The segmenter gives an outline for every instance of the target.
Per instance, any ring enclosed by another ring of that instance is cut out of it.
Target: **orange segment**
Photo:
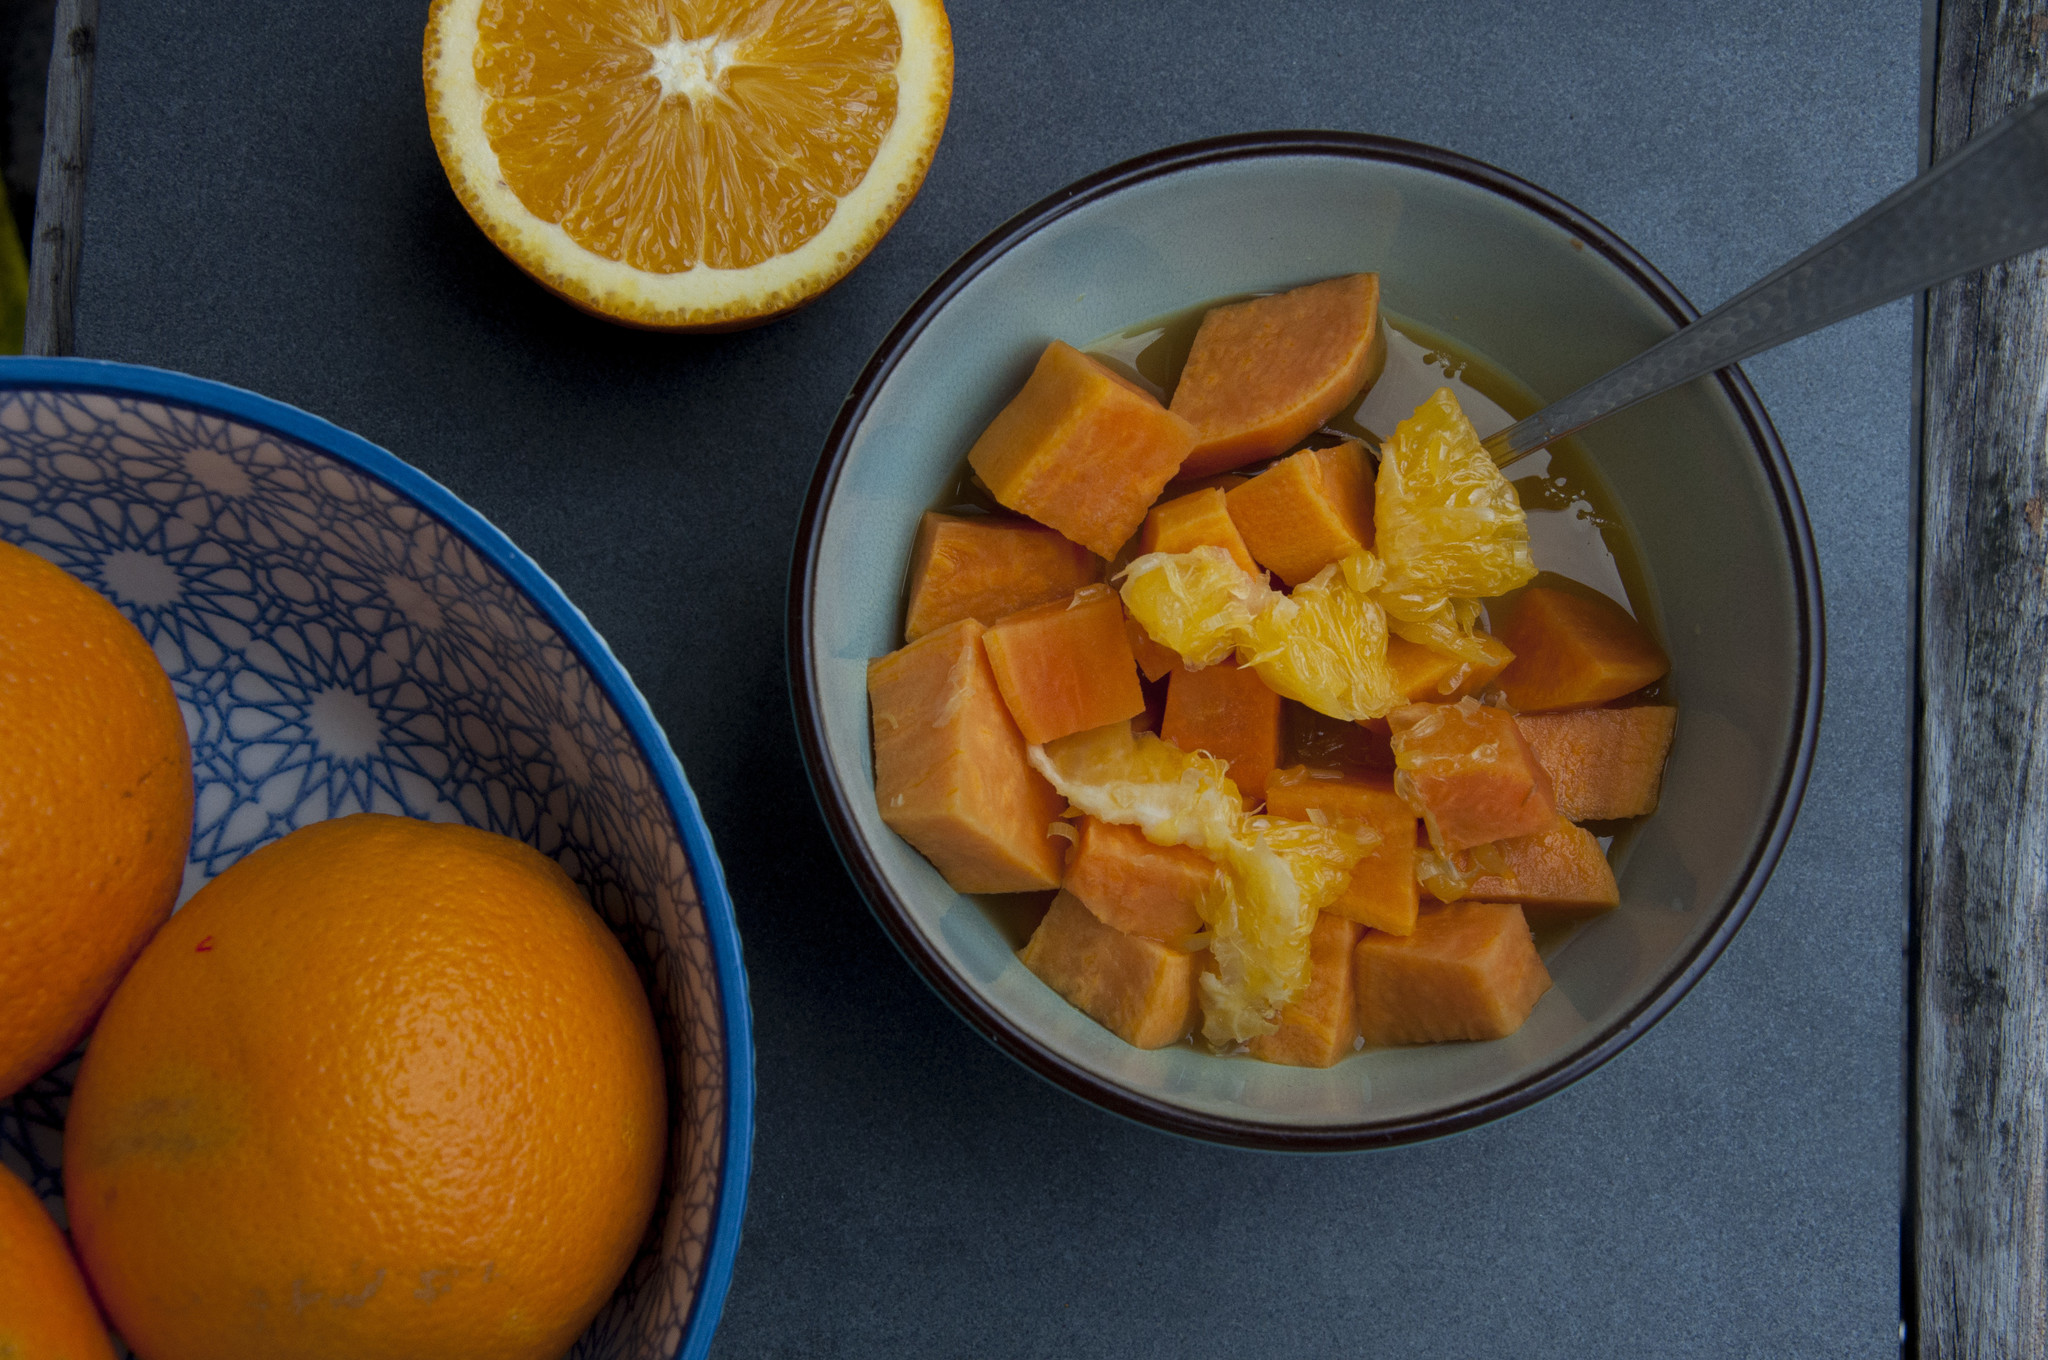
[[[472,217],[517,264],[580,307],[632,323],[670,328],[717,328],[767,318],[829,287],[871,249],[916,192],[944,124],[951,88],[950,30],[940,0],[435,0],[423,55],[430,123],[446,171]]]

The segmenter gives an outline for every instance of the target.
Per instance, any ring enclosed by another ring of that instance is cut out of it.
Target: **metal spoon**
[[[2048,94],[2042,94],[1988,133],[1971,141],[1819,244],[1729,301],[1591,383],[1481,442],[1503,467],[1616,411],[1810,332],[1971,271],[2048,245]]]

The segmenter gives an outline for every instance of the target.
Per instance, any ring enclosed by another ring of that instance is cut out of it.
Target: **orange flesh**
[[[1216,487],[1207,487],[1159,504],[1148,515],[1142,528],[1137,552],[1141,555],[1156,552],[1180,554],[1206,544],[1223,548],[1245,572],[1255,574],[1260,570],[1233,520],[1224,492]]]
[[[1204,751],[1228,764],[1230,777],[1248,801],[1254,804],[1264,796],[1268,778],[1279,762],[1282,742],[1282,699],[1254,672],[1227,661],[1198,670],[1174,669],[1169,684],[1160,737],[1184,751]]]
[[[1180,662],[1179,656],[1171,649],[1151,639],[1140,624],[1126,612],[1125,619],[1126,634],[1138,666],[1147,681],[1156,682],[1167,676]]]
[[[896,116],[900,34],[892,9],[878,0],[789,5],[770,0],[622,0],[602,5],[551,0],[486,0],[479,15],[473,70],[486,98],[482,124],[505,181],[528,210],[594,253],[648,272],[675,273],[701,265],[738,270],[793,250],[823,230],[842,198],[862,181]]]
[[[1198,1015],[1196,984],[1198,955],[1125,933],[1101,922],[1070,893],[1060,893],[1019,957],[1026,967],[1065,999],[1133,1046],[1150,1049],[1176,1042],[1191,1032]]]
[[[1311,578],[1324,567],[1373,545],[1373,480],[1361,445],[1348,442],[1329,448],[1296,453],[1228,493],[1229,513],[1254,558],[1292,587]]]
[[[1535,585],[1521,592],[1494,631],[1516,656],[1498,679],[1509,704],[1523,712],[1584,707],[1619,698],[1651,683],[1669,672],[1669,661],[1648,630],[1607,597]]]
[[[1502,873],[1484,873],[1466,882],[1461,890],[1454,884],[1432,880],[1427,886],[1433,895],[1449,900],[1465,896],[1476,900],[1520,902],[1532,914],[1539,908],[1550,909],[1552,914],[1592,915],[1619,905],[1618,884],[1597,839],[1581,827],[1560,817],[1550,828],[1536,834],[1500,840],[1489,847]],[[1457,855],[1461,872],[1471,872],[1473,856]]]
[[[1377,379],[1385,363],[1385,341],[1378,322],[1379,285],[1376,273],[1330,279],[1280,294],[1213,308],[1204,316],[1172,398],[1171,409],[1192,423],[1198,436],[1181,474],[1190,477],[1211,475],[1286,451],[1350,402],[1365,387]]]
[[[1060,844],[1046,830],[1066,806],[1043,777],[1029,766],[1022,739],[998,690],[984,650],[982,625],[968,618],[869,663],[868,684],[873,725],[877,799],[883,821],[932,862],[950,885],[961,892],[1020,892],[1057,887],[1062,873]]]
[[[1508,711],[1479,704],[1468,698],[1453,704],[1415,704],[1394,711],[1388,718],[1397,767],[1396,787],[1422,813],[1435,846],[1446,854],[1508,837],[1533,834],[1549,828],[1556,814],[1549,780]]]
[[[906,642],[966,617],[988,625],[1019,610],[1072,595],[1075,591],[1100,578],[1101,562],[1051,529],[1013,517],[961,517],[927,511],[922,519],[913,551],[905,633]]]
[[[1200,853],[1181,846],[1154,846],[1136,827],[1106,823],[1090,816],[1079,821],[1075,846],[1069,855],[1063,887],[1103,922],[1124,932],[1168,943],[1183,941],[1204,928],[1197,906],[1216,875],[1216,866]]]
[[[1669,706],[1646,705],[1625,708],[1524,715],[1517,723],[1552,780],[1559,813],[1575,821],[1623,819],[1650,814],[1657,806],[1663,769],[1675,728],[1677,710]]]
[[[983,639],[1000,694],[1026,741],[1037,744],[1135,717],[1146,708],[1117,595],[1105,587],[1091,586],[1071,597],[1010,615],[988,629]]]
[[[1277,772],[1267,783],[1267,813],[1274,816],[1309,822],[1316,811],[1332,822],[1356,821],[1370,827],[1381,835],[1380,845],[1356,866],[1346,890],[1326,910],[1365,926],[1401,936],[1413,932],[1420,900],[1415,861],[1420,829],[1417,813],[1394,792],[1390,779],[1351,776],[1298,766]]]
[[[1251,1056],[1270,1062],[1309,1067],[1330,1067],[1353,1051],[1357,1030],[1353,953],[1362,927],[1327,909],[1318,916],[1310,940],[1310,982],[1300,996],[1282,1008],[1277,1031],[1250,1040]]]
[[[1502,1038],[1518,1029],[1552,982],[1536,950],[1521,907],[1513,904],[1462,902],[1423,910],[1412,935],[1403,938],[1369,930],[1353,951],[1359,1032],[1368,1047]]]

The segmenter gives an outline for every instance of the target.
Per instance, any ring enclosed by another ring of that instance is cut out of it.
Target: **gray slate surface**
[[[1875,201],[1915,169],[1921,8],[1917,0],[1489,0],[1425,7],[1378,3],[952,4],[959,67],[951,125],[922,196],[864,267],[811,309],[760,331],[694,340],[627,333],[581,316],[530,286],[470,225],[441,177],[424,124],[418,62],[423,0],[301,5],[104,0],[77,350],[190,371],[296,403],[394,449],[488,514],[558,579],[613,645],[668,727],[719,839],[744,933],[760,1047],[756,1177],[719,1356],[978,1355],[1880,1356],[1897,1350],[1909,663],[1911,314],[1902,303],[1748,364],[1801,474],[1820,544],[1831,621],[1827,720],[1800,824],[1768,894],[1717,969],[1661,1026],[1610,1065],[1546,1104],[1470,1135],[1393,1153],[1307,1160],[1212,1149],[1126,1124],[1041,1084],[968,1033],[895,956],[851,888],[815,812],[794,748],[780,636],[788,554],[804,486],[840,398],[900,310],[956,255],[1013,213],[1079,175],[1176,140],[1267,127],[1342,127],[1434,141],[1525,175],[1593,212],[1709,306]]]

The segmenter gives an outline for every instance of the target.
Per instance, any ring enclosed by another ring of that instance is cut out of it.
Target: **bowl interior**
[[[1518,1034],[1500,1042],[1361,1053],[1326,1071],[1297,1070],[1176,1047],[1146,1053],[1122,1044],[1025,971],[985,906],[953,892],[918,854],[884,827],[874,800],[864,666],[899,645],[899,605],[916,518],[941,498],[973,438],[1018,388],[1049,338],[1080,344],[1221,295],[1277,290],[1336,274],[1378,270],[1386,308],[1443,332],[1553,400],[1674,330],[1675,295],[1661,301],[1621,257],[1627,250],[1575,214],[1542,212],[1505,177],[1468,162],[1268,147],[1257,154],[1184,158],[1168,169],[1129,174],[977,254],[914,310],[855,390],[815,494],[801,650],[820,789],[847,855],[898,940],[956,1006],[1030,1065],[1112,1108],[1195,1134],[1273,1145],[1357,1146],[1443,1132],[1541,1094],[1621,1047],[1709,963],[1769,870],[1810,750],[1819,638],[1803,514],[1767,424],[1743,387],[1704,380],[1600,424],[1582,440],[1640,540],[1647,593],[1631,603],[1667,640],[1680,719],[1659,813],[1618,845],[1623,905],[1577,935],[1549,960],[1556,985]]]
[[[667,1360],[694,1334],[700,1351],[717,1313],[745,1171],[729,1157],[731,1090],[729,1064],[749,1062],[729,905],[702,824],[665,741],[602,643],[532,563],[452,496],[387,455],[310,417],[215,385],[108,364],[0,368],[0,536],[50,559],[111,598],[142,631],[170,676],[195,746],[196,826],[181,901],[252,849],[310,822],[363,810],[461,822],[518,837],[559,861],[619,936],[650,994],[666,1057],[671,1133],[662,1204],[624,1283],[573,1352],[591,1360]],[[59,1131],[76,1058],[0,1107],[0,1149],[58,1211]],[[50,385],[49,369],[82,385]]]

